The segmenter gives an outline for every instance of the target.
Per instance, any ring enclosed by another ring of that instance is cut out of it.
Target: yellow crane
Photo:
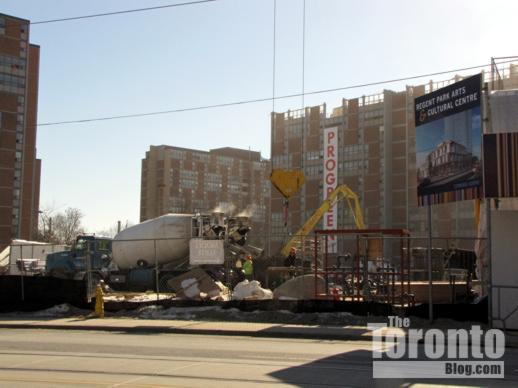
[[[330,193],[320,206],[294,235],[282,249],[281,253],[284,257],[288,256],[291,249],[297,242],[300,238],[308,235],[310,231],[314,228],[326,212],[327,212],[339,201],[345,199],[353,214],[353,216],[357,229],[366,229],[359,201],[358,195],[351,190],[346,184],[339,186]]]

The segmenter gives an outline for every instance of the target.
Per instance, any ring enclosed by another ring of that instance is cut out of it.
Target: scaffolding
[[[313,273],[315,281],[315,299],[330,299],[348,301],[387,303],[403,307],[415,304],[410,288],[411,273],[410,268],[410,233],[405,229],[343,229],[341,230],[315,230],[314,235],[314,250]],[[353,248],[350,253],[330,253],[328,249],[330,239],[340,236],[346,237]],[[318,286],[322,277],[324,281],[324,288]],[[335,259],[335,264],[331,264],[331,257]]]

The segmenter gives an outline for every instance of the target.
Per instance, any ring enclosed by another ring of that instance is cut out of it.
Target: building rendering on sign
[[[140,220],[144,221],[168,213],[189,213],[222,211],[230,215],[242,215],[251,217],[253,234],[256,238],[263,237],[267,231],[270,194],[270,162],[262,158],[260,152],[233,148],[222,148],[205,151],[162,145],[160,146],[151,146],[142,162],[141,199]]]
[[[16,238],[29,240],[36,238],[38,219],[41,163],[36,157],[36,134],[39,66],[39,47],[29,43],[29,21],[6,15],[0,13],[0,250],[10,243],[11,239]]]
[[[474,167],[473,158],[473,154],[463,145],[451,140],[445,140],[438,145],[432,152],[427,155],[425,162],[419,169],[418,174],[418,178],[421,180],[437,177],[441,177],[458,174],[468,171]]]
[[[337,127],[337,184],[346,184],[360,196],[366,225],[370,228],[409,228],[413,235],[426,235],[426,210],[418,207],[417,190],[417,176],[420,165],[416,159],[416,133],[414,117],[414,98],[441,88],[461,79],[457,77],[453,80],[417,86],[407,86],[405,91],[397,92],[385,90],[381,94],[342,100],[341,106],[330,110],[325,104],[281,113],[272,113],[271,158],[272,168],[303,169],[306,183],[299,193],[290,199],[288,225],[284,227],[283,208],[284,199],[276,190],[272,190],[271,217],[272,251],[281,246],[287,232],[294,233],[323,201],[325,183],[324,161],[325,145],[324,130]],[[440,231],[440,236],[476,236],[472,200],[436,206],[433,216],[434,230]],[[433,153],[434,148],[440,145],[440,141],[432,145],[429,152],[438,170],[441,161],[459,158],[463,160],[450,164],[448,168],[460,168],[467,160],[461,148],[452,143],[440,146],[437,152]],[[354,219],[346,203],[340,202],[337,211],[337,228],[355,228]],[[518,66],[512,65],[501,72],[503,89],[518,88]],[[470,145],[474,141],[468,132],[452,140]],[[451,120],[445,120],[445,131],[455,125]],[[484,80],[488,81],[491,73],[484,73]],[[466,120],[466,117],[458,117],[453,120]]]

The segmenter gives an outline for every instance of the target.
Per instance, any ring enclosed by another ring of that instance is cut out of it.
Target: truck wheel
[[[172,293],[176,291],[169,285],[169,281],[174,278],[174,275],[170,274],[166,274],[162,276],[161,276],[159,280],[159,291],[161,292]]]

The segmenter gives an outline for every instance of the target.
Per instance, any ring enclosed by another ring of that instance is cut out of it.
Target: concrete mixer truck
[[[87,272],[90,271],[90,278],[94,284],[102,279],[115,289],[134,290],[144,291],[156,289],[157,282],[161,291],[166,292],[175,291],[169,286],[169,281],[194,266],[207,266],[211,269],[222,268],[226,259],[231,260],[247,254],[257,257],[262,254],[262,250],[247,244],[247,236],[250,231],[248,217],[226,217],[220,212],[206,215],[178,214],[169,214],[152,219],[126,229],[117,234],[113,240],[104,237],[88,236],[78,236],[75,245],[70,251],[53,253],[47,256],[46,273],[51,276],[79,279],[87,279]]]

